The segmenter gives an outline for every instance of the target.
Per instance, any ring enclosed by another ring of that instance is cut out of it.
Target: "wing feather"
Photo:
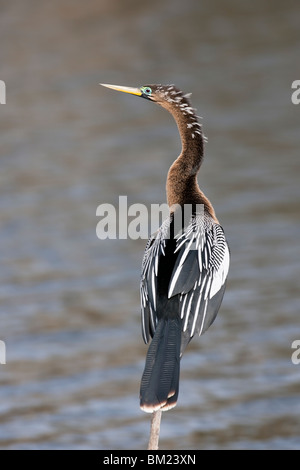
[[[192,217],[191,221],[182,234],[175,236],[176,246],[173,254],[176,258],[169,284],[168,293],[168,300],[179,294],[179,300],[180,315],[182,319],[182,329],[184,333],[184,343],[182,350],[195,333],[203,334],[214,321],[220,306],[224,294],[230,259],[229,250],[223,229],[206,212]],[[146,344],[154,333],[157,322],[157,300],[159,277],[158,279],[160,257],[165,256],[166,242],[169,236],[171,218],[168,218],[156,233],[149,240],[147,244],[142,265],[141,288],[142,325],[143,338]]]
[[[203,334],[214,321],[220,306],[223,297],[229,266],[230,258],[229,251],[225,236],[222,227],[216,223],[207,215],[200,215],[193,218],[185,233],[185,237],[180,239],[180,244],[177,245],[178,257],[174,269],[169,291],[169,298],[180,293],[182,297],[181,306],[181,317],[183,320],[183,331],[189,330],[190,338],[196,333]]]
[[[149,342],[150,337],[153,337],[157,322],[156,308],[157,304],[157,294],[158,270],[159,260],[161,256],[165,256],[165,247],[168,236],[171,219],[167,218],[157,232],[150,237],[146,246],[142,264],[141,281],[140,285],[141,299],[142,331],[143,338],[146,344]]]

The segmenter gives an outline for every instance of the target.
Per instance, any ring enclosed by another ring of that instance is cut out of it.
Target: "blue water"
[[[0,105],[1,136],[0,159],[1,268],[0,273],[0,339],[6,342],[6,365],[0,365],[0,449],[146,449],[150,417],[139,410],[139,385],[147,349],[141,339],[139,301],[139,275],[145,240],[99,240],[96,236],[96,208],[103,203],[117,204],[119,195],[128,195],[128,203],[165,203],[165,178],[170,165],[181,149],[174,121],[163,109],[131,96],[118,94],[98,86],[99,81],[134,86],[150,83],[172,83],[193,94],[192,103],[199,111],[207,138],[206,157],[199,178],[200,186],[212,201],[230,243],[232,258],[227,291],[215,325],[202,337],[193,339],[182,360],[180,390],[177,408],[162,415],[160,449],[299,449],[299,366],[291,362],[293,340],[300,339],[299,318],[299,143],[300,106],[291,104],[292,82],[299,78],[299,7],[293,1],[264,3],[172,1],[144,3],[132,1],[130,7],[112,2],[56,0],[49,3],[28,1],[3,4],[0,18],[1,76],[7,87],[7,105]]]

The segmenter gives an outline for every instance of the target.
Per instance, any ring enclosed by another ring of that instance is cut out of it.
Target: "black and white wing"
[[[142,332],[145,343],[148,343],[150,336],[153,337],[156,328],[157,320],[156,310],[157,304],[157,292],[158,272],[159,260],[161,256],[165,256],[166,241],[169,237],[169,232],[171,219],[169,216],[163,223],[156,233],[151,236],[148,241],[146,246],[142,264],[141,280],[140,287],[141,300],[142,322]]]
[[[208,329],[215,319],[222,301],[225,289],[230,260],[229,248],[222,227],[213,221],[210,216],[195,216],[188,228],[177,240],[176,251],[178,255],[173,271],[168,294],[169,298],[180,294],[180,314],[183,321],[182,328],[184,332],[188,332],[190,339],[197,333],[201,335]]]
[[[229,250],[222,227],[218,224],[208,215],[195,215],[184,232],[175,237],[176,241],[175,249],[172,254],[174,266],[169,282],[168,299],[178,295],[180,314],[182,321],[182,329],[188,342],[196,333],[203,334],[213,322],[218,312],[224,294],[230,259]],[[144,341],[147,343],[155,331],[157,320],[156,306],[157,300],[158,270],[160,258],[165,255],[165,251],[171,219],[169,217],[163,224],[156,234],[149,239],[143,259],[141,284],[142,328]]]

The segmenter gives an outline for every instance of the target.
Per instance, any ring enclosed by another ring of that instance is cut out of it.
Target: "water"
[[[227,235],[233,255],[227,291],[216,323],[201,339],[195,338],[182,359],[181,386],[178,407],[163,415],[160,449],[299,449],[299,367],[291,362],[291,343],[299,337],[299,139],[300,107],[291,103],[291,83],[299,77],[299,7],[297,2],[238,2],[154,1],[147,5],[142,2],[70,1],[35,2],[27,0],[20,2],[1,3],[1,77],[7,85],[7,104],[0,107],[1,132],[1,199],[0,339],[6,341],[7,365],[0,365],[0,449],[144,449],[148,440],[149,417],[138,409],[138,392],[146,351],[140,332],[139,299],[139,273],[145,240],[98,240],[96,236],[96,207],[103,202],[117,204],[119,195],[128,195],[128,203],[165,203],[165,179],[168,168],[180,149],[176,126],[167,112],[145,101],[98,87],[99,81],[134,86],[150,83],[172,83],[193,94],[192,103],[203,117],[204,132],[208,137],[206,157],[198,182],[213,203]]]

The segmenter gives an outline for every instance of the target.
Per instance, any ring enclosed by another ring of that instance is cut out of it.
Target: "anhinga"
[[[187,345],[196,332],[201,336],[215,320],[224,294],[230,259],[229,250],[223,230],[216,217],[213,207],[198,186],[197,177],[203,158],[204,137],[194,109],[191,106],[187,95],[172,85],[150,85],[134,88],[102,84],[109,88],[143,97],[160,105],[172,114],[177,124],[182,144],[182,152],[169,169],[166,187],[170,215],[154,235],[148,241],[143,259],[140,289],[141,293],[142,327],[143,338],[146,344],[152,338],[148,351],[140,391],[140,407],[145,411],[169,410],[176,405],[179,388],[180,359]]]

